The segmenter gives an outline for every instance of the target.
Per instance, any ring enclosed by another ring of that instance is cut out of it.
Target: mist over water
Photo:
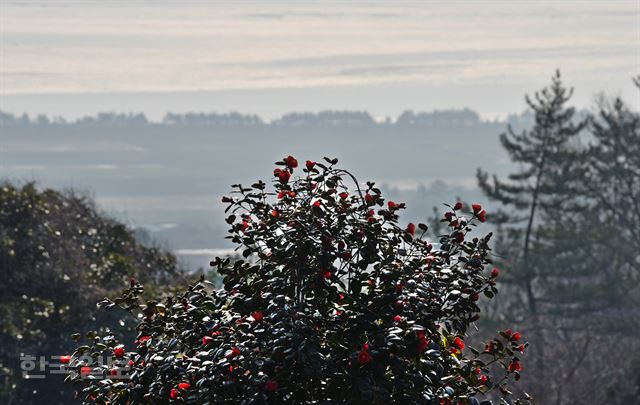
[[[435,207],[455,197],[481,198],[475,184],[474,172],[480,163],[500,173],[511,166],[500,148],[496,135],[505,128],[506,122],[484,122],[469,110],[418,116],[423,122],[416,121],[416,116],[409,114],[388,123],[377,123],[370,116],[360,113],[336,112],[323,115],[291,115],[271,124],[256,122],[253,117],[243,116],[249,123],[243,123],[238,116],[235,123],[225,125],[194,118],[185,123],[120,121],[104,116],[95,120],[70,123],[16,123],[4,126],[1,154],[3,176],[24,181],[35,180],[42,186],[88,190],[105,210],[139,228],[148,237],[162,241],[195,266],[205,266],[210,259],[209,250],[229,247],[221,197],[228,193],[230,184],[251,184],[260,179],[270,182],[273,163],[292,153],[301,160],[322,160],[323,156],[336,157],[363,182],[376,181],[391,197],[408,203],[407,220],[425,220]],[[217,121],[230,120],[221,115]]]

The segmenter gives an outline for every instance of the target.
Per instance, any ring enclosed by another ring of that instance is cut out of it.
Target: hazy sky
[[[370,110],[375,116],[394,115],[407,108],[427,109],[469,106],[488,116],[523,110],[522,95],[545,85],[556,67],[561,68],[568,82],[576,87],[576,104],[589,107],[597,90],[620,95],[639,106],[638,93],[632,89],[630,78],[640,72],[640,1],[471,1],[371,2],[349,1],[303,2],[105,1],[0,1],[0,110],[38,112],[71,116],[102,110],[141,111],[156,117],[169,110],[238,110],[270,117],[293,110],[347,109]]]

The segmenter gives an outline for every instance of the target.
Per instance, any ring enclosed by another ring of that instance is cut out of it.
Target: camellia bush
[[[521,376],[520,356],[526,346],[518,332],[503,331],[477,350],[464,343],[470,325],[479,318],[478,298],[495,296],[498,270],[490,267],[490,235],[473,237],[473,228],[485,220],[487,214],[477,203],[468,208],[458,201],[442,218],[450,232],[427,240],[427,225],[398,222],[404,204],[386,200],[371,181],[361,186],[349,172],[336,167],[337,159],[326,159],[322,162],[307,161],[302,169],[291,155],[276,163],[272,190],[262,180],[250,186],[234,185],[231,195],[224,198],[231,241],[237,244],[243,258],[236,260],[215,258],[210,265],[223,277],[224,288],[216,290],[203,280],[167,300],[142,302],[143,286],[133,279],[121,297],[100,303],[108,309],[124,308],[139,318],[137,341],[121,343],[116,336],[88,333],[82,345],[67,359],[70,381],[79,385],[78,394],[86,403],[117,404],[142,403],[342,404],[355,403],[477,404],[499,396],[503,402],[521,403],[510,397],[509,382]]]

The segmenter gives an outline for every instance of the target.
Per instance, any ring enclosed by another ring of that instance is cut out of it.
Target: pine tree
[[[559,71],[552,78],[551,85],[525,99],[535,118],[532,129],[516,132],[511,126],[500,137],[501,144],[518,170],[502,180],[479,169],[477,175],[479,186],[489,199],[500,202],[504,207],[495,220],[504,238],[498,241],[497,249],[498,255],[505,259],[506,270],[503,289],[509,292],[501,304],[501,315],[513,319],[509,321],[530,327],[531,340],[537,342],[537,351],[530,353],[534,357],[530,390],[536,397],[545,397],[550,390],[557,390],[548,383],[559,380],[555,375],[551,378],[545,374],[548,368],[545,359],[553,349],[550,344],[551,338],[546,336],[545,329],[552,329],[541,310],[541,305],[547,296],[546,261],[541,248],[545,243],[540,225],[571,200],[568,180],[573,172],[572,168],[578,154],[578,135],[587,126],[587,120],[578,118],[574,108],[566,106],[574,92],[563,85]]]
[[[549,271],[567,273],[562,283],[547,284],[555,298],[555,309],[560,310],[576,324],[605,331],[620,331],[637,330],[638,314],[626,309],[638,306],[640,302],[636,297],[640,273],[639,251],[640,245],[640,115],[632,110],[618,97],[610,103],[604,98],[589,125],[589,145],[577,155],[565,184],[572,196],[559,215],[549,216],[541,230],[548,242],[542,247],[549,266]]]
[[[628,246],[631,256],[624,259],[633,268],[636,273],[640,272],[640,263],[636,260],[640,246],[640,175],[640,113],[632,111],[620,98],[616,98],[612,103],[602,102],[600,107],[598,116],[592,123],[592,132],[595,142],[588,150],[585,168],[582,194],[591,201],[592,207],[600,213],[599,218],[615,226],[616,232],[611,236],[615,241],[615,247]],[[640,87],[640,81],[636,81],[636,86]]]
[[[575,108],[565,106],[572,96],[572,89],[565,89],[558,70],[553,77],[551,85],[536,93],[533,98],[526,96],[526,103],[535,115],[535,123],[532,129],[517,133],[511,126],[500,138],[501,143],[513,162],[519,165],[520,170],[508,176],[508,181],[503,181],[494,176],[490,179],[488,173],[479,169],[477,175],[479,185],[487,197],[513,209],[498,216],[498,220],[501,225],[510,225],[508,251],[504,252],[511,264],[510,279],[525,288],[524,301],[526,305],[521,316],[531,315],[535,319],[538,315],[538,292],[536,286],[539,270],[536,266],[532,250],[537,241],[535,232],[535,225],[551,207],[558,205],[558,197],[567,194],[569,190],[565,188],[563,179],[569,171],[569,166],[576,152],[573,146],[577,140],[577,136],[585,127],[588,122],[576,118]]]

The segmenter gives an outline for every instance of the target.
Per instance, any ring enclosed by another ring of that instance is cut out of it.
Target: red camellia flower
[[[287,167],[292,168],[297,168],[298,166],[298,162],[294,157],[289,155],[286,159],[285,159]]]
[[[453,342],[453,346],[454,346],[459,350],[463,350],[465,346],[464,342],[460,337],[456,336]]]
[[[178,384],[178,388],[182,390],[186,390],[190,389],[190,384],[187,382],[182,382]]]
[[[449,221],[451,221],[452,217],[453,217],[453,213],[451,212],[447,212],[444,214],[444,218]]]
[[[482,210],[482,206],[480,204],[474,203],[476,204],[472,204],[472,208],[475,215],[476,214]]]
[[[81,375],[84,376],[90,375],[92,372],[93,371],[91,367],[87,366],[83,366],[85,367],[81,367]]]
[[[394,316],[394,321],[396,322],[400,322],[402,319],[403,318],[399,315],[395,315],[397,316]]]
[[[242,224],[242,231],[244,232],[248,229],[250,225],[248,221],[243,221]]]
[[[397,207],[397,204],[393,201],[389,201],[388,204],[388,208],[391,209],[392,209]]]
[[[237,347],[233,347],[230,353],[226,355],[226,358],[233,358],[241,354],[241,352],[239,348]]]
[[[143,336],[142,336],[135,342],[139,345],[143,344],[149,340],[151,339],[151,337],[147,335]]]
[[[171,388],[170,395],[171,399],[175,400],[179,398],[180,394],[178,390],[174,388],[172,390]]]
[[[454,210],[458,210],[462,209],[463,205],[461,202],[457,202],[454,206],[453,208]]]
[[[325,279],[330,280],[332,276],[332,273],[329,271],[325,271],[324,274]]]
[[[519,352],[524,353],[525,349],[525,345],[523,344],[522,344],[518,346],[516,350],[521,351]]]
[[[263,313],[260,311],[256,311],[251,314],[251,315],[254,319],[254,320],[258,322],[262,321],[263,317]]]
[[[347,252],[342,253],[342,255],[341,256],[343,260],[351,260],[352,256],[352,254],[351,253],[347,251]]]
[[[366,203],[370,204],[372,203],[374,199],[372,195],[368,193],[366,194],[365,194],[364,198],[366,202]]]
[[[495,278],[498,277],[500,272],[498,268],[493,268],[491,272],[491,277]]]
[[[279,168],[275,168],[273,172],[274,176],[277,177],[279,176],[282,171],[283,170]]]
[[[515,341],[519,341],[521,338],[521,334],[520,332],[516,332],[511,335],[511,340]]]
[[[406,232],[412,235],[413,237],[415,234],[416,226],[412,223],[410,223],[407,225]]]
[[[488,378],[486,375],[481,375],[479,378],[479,379],[481,383],[481,384],[486,385]]]
[[[285,170],[286,171],[280,171],[278,175],[278,176],[280,183],[284,184],[288,183],[289,180],[291,176],[290,172]]]
[[[264,390],[267,392],[275,392],[278,388],[278,382],[275,380],[268,380],[264,385]]]
[[[124,356],[125,352],[125,350],[123,346],[117,346],[114,350],[113,352],[114,356],[118,358],[122,358]]]
[[[59,357],[59,360],[61,364],[69,364],[71,360],[71,356],[69,355],[64,355]]]
[[[313,169],[316,163],[314,161],[308,160],[307,159],[305,166],[306,164],[306,167],[309,171]]]
[[[204,336],[202,339],[202,343],[203,345],[207,345],[214,340],[213,339],[213,338],[209,336]]]
[[[417,332],[418,340],[418,352],[422,352],[426,350],[429,344],[429,340],[427,339],[424,331],[419,331]]]
[[[484,223],[486,220],[486,212],[484,209],[477,214],[479,221]]]
[[[369,346],[368,344],[364,344],[361,350],[358,355],[358,360],[361,366],[362,365],[369,363],[372,359],[372,358],[368,350],[369,350]]]
[[[515,360],[509,363],[508,368],[509,372],[520,372],[522,369],[522,367],[519,361]]]

